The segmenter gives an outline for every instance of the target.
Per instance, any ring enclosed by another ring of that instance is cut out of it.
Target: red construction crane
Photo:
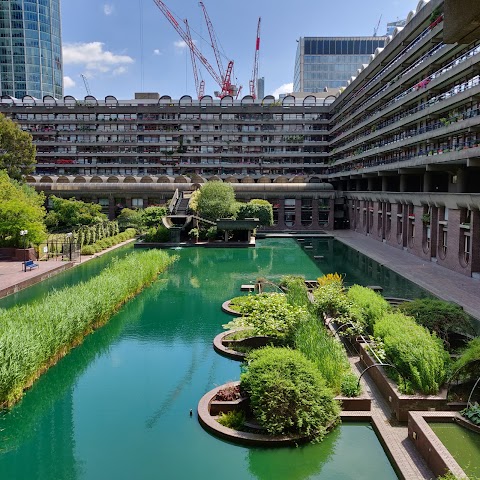
[[[258,20],[256,40],[255,53],[253,69],[252,73],[252,77],[249,83],[250,87],[250,94],[255,100],[257,97],[257,91],[258,69],[259,52],[260,46],[260,36],[261,16]]]
[[[199,82],[199,80],[197,67],[196,62],[196,58],[193,50],[189,48],[190,52],[192,65],[194,77],[195,86],[197,94],[199,100],[204,96],[205,82],[202,78]],[[188,35],[189,40],[189,44],[193,44],[190,31],[189,25],[187,19],[184,20],[186,30],[186,34]]]
[[[230,61],[225,76],[219,75],[210,64],[197,47],[189,35],[181,27],[178,22],[163,1],[159,0],[153,0],[157,6],[188,46],[191,52],[197,57],[222,90],[215,94],[221,98],[227,95],[233,95],[237,94],[235,85],[231,85],[230,79],[233,66],[233,61]]]
[[[216,96],[223,97],[227,95],[231,95],[237,97],[239,93],[236,86],[231,84],[231,80],[234,64],[233,60],[229,60],[226,71],[224,71],[221,55],[217,44],[216,35],[213,26],[204,4],[201,0],[199,4],[203,11],[209,34],[212,48],[213,49],[222,83],[220,86],[223,90]]]

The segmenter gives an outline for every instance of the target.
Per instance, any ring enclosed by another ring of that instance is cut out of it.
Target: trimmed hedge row
[[[98,241],[91,245],[83,245],[81,249],[81,255],[92,255],[130,239],[136,237],[136,230],[133,228],[129,228],[124,231],[114,236],[104,238]]]
[[[18,306],[0,311],[0,406],[9,406],[22,397],[23,390],[73,347],[82,342],[84,336],[89,333],[96,327],[104,323],[127,301],[156,279],[159,273],[165,270],[177,258],[157,249],[144,252],[132,254],[121,260],[114,261],[97,276],[86,282],[50,293],[38,302]]]

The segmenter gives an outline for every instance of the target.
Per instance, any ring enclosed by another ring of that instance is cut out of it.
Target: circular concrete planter
[[[216,402],[212,410],[212,403],[218,391],[233,385],[237,385],[241,382],[231,382],[215,388],[204,395],[199,402],[197,410],[199,422],[205,430],[223,439],[244,445],[271,447],[277,447],[294,445],[307,442],[309,438],[302,436],[276,436],[258,433],[242,432],[223,426],[216,420],[217,416],[212,414],[214,412],[232,410],[232,402],[225,402],[225,409],[223,409],[218,404],[222,402]],[[238,408],[244,408],[241,404],[243,399],[235,401]]]
[[[231,300],[224,301],[221,307],[222,311],[228,314],[235,316],[240,316],[242,315],[240,312],[236,311],[231,308],[230,307]]]

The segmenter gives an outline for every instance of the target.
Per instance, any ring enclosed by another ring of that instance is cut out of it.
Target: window
[[[143,208],[143,198],[132,198],[132,207],[135,208]]]

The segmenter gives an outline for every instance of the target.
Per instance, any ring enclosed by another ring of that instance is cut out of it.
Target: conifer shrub
[[[340,409],[333,397],[332,391],[327,387],[323,378],[314,364],[307,359],[301,352],[284,348],[267,347],[251,352],[247,358],[247,362],[241,377],[241,387],[248,393],[252,410],[255,418],[271,435],[278,435],[299,434],[307,437],[312,440],[320,441],[330,427],[338,422]]]
[[[391,309],[388,303],[380,294],[369,288],[358,285],[352,285],[347,292],[347,297],[352,305],[351,310],[351,314],[356,323],[362,328],[371,333],[371,332],[376,321],[384,316]]]

